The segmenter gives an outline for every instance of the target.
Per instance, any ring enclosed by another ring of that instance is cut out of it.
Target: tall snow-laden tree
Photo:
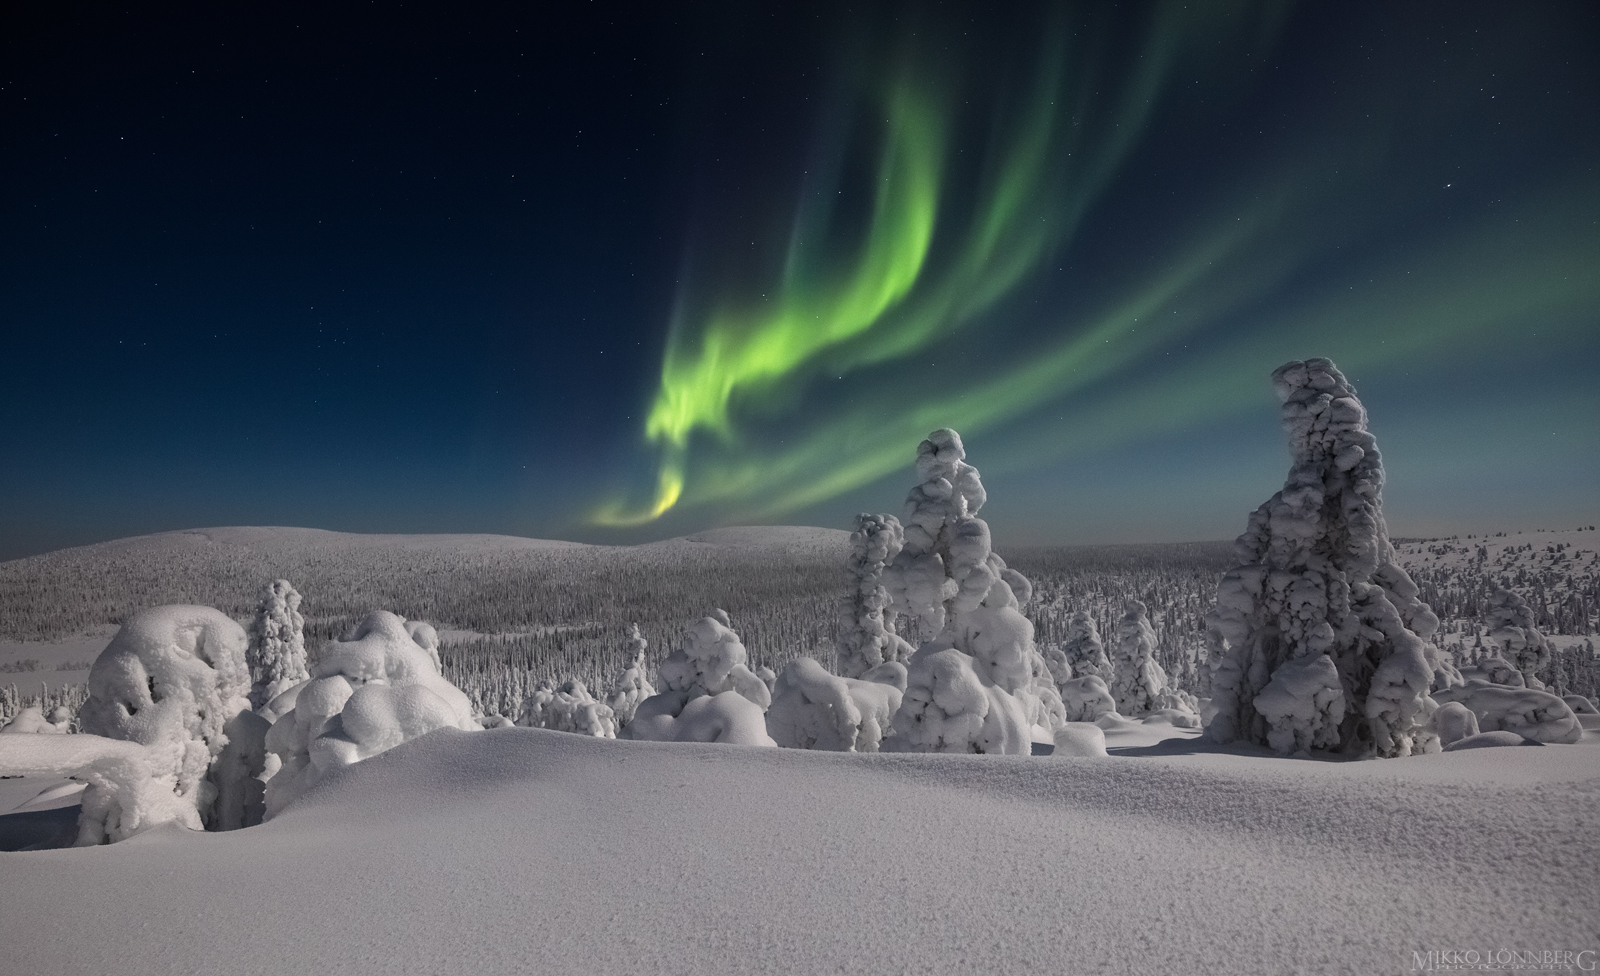
[[[1272,374],[1293,462],[1284,488],[1254,512],[1235,546],[1240,563],[1219,582],[1216,607],[1206,618],[1214,710],[1207,734],[1216,741],[1247,740],[1287,753],[1312,748],[1338,748],[1391,758],[1439,748],[1429,723],[1436,704],[1429,694],[1436,662],[1427,642],[1439,624],[1407,573],[1397,565],[1380,504],[1384,475],[1378,450],[1356,391],[1329,360],[1286,363]]]
[[[635,712],[642,701],[656,694],[656,690],[648,679],[645,660],[648,644],[636,623],[631,625],[629,641],[630,663],[609,690],[606,697],[606,704],[612,709],[619,730],[626,727],[632,720]]]
[[[1113,691],[1119,713],[1128,717],[1140,717],[1161,706],[1156,703],[1168,686],[1165,672],[1155,660],[1156,634],[1148,618],[1148,607],[1138,600],[1126,600],[1125,614],[1119,623],[1115,651]]]
[[[247,657],[252,683],[249,697],[252,708],[258,709],[285,690],[308,679],[307,658],[303,635],[304,620],[300,612],[301,596],[287,580],[278,579],[267,585],[262,594],[250,629]]]
[[[1097,676],[1109,685],[1114,677],[1113,666],[1106,652],[1093,616],[1084,609],[1075,612],[1070,621],[1067,639],[1061,646],[1061,651],[1070,665],[1074,677]]]
[[[894,631],[895,612],[890,607],[891,598],[882,580],[884,568],[894,561],[904,547],[903,527],[893,515],[863,514],[856,517],[846,569],[847,587],[841,611],[838,639],[838,672],[842,677],[857,678],[884,663],[908,661],[914,649]]]
[[[1032,595],[1031,583],[992,551],[988,524],[976,514],[987,499],[977,469],[966,463],[964,447],[957,432],[943,428],[932,433],[918,448],[917,469],[921,482],[909,492],[903,519],[905,545],[882,575],[895,610],[911,617],[926,640],[910,659],[906,692],[894,717],[894,736],[883,747],[912,751],[1028,754],[1035,725],[1054,731],[1065,718],[1052,675],[1034,645],[1033,625],[1019,609]]]

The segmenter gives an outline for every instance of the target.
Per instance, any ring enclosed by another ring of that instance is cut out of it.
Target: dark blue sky
[[[62,3],[0,13],[0,412],[0,558],[143,532],[216,524],[276,524],[387,532],[476,531],[628,542],[736,521],[847,525],[854,510],[898,510],[919,433],[946,423],[961,429],[994,499],[986,511],[1002,543],[1232,537],[1288,467],[1266,375],[1284,359],[1332,355],[1359,385],[1390,467],[1389,516],[1397,533],[1462,532],[1594,521],[1600,463],[1600,124],[1600,33],[1593,4],[1300,4],[1197,14],[1178,5],[573,4],[332,5],[140,12]],[[620,530],[595,524],[600,513],[649,513],[670,477],[682,481],[662,518]],[[709,389],[725,391],[665,436],[646,419]],[[804,323],[833,321],[825,342]]]

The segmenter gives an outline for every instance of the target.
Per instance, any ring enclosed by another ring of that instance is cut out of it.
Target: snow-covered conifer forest
[[[0,834],[2,958],[17,971],[77,971],[115,955],[128,971],[431,971],[531,965],[611,972],[1408,971],[1412,953],[1450,948],[1595,954],[1600,861],[1594,791],[1600,780],[1599,533],[1590,525],[1415,540],[1390,538],[1382,505],[1383,459],[1356,390],[1329,361],[1288,363],[1274,374],[1290,456],[1285,487],[1266,501],[1240,499],[1242,534],[1234,543],[1028,548],[998,546],[985,517],[980,447],[945,429],[906,449],[917,470],[906,495],[842,528],[734,527],[642,546],[608,547],[494,536],[363,536],[296,528],[208,528],[125,539],[0,564]],[[193,954],[133,934],[153,927],[193,945]]]

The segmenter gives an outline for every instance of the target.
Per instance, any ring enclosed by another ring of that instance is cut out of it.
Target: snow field
[[[0,855],[0,870],[42,882],[0,887],[7,967],[16,972],[410,973],[512,971],[639,973],[1158,973],[1409,972],[1414,949],[1491,946],[1577,948],[1595,944],[1600,838],[1591,827],[1600,791],[1600,752],[1592,736],[1579,746],[1477,750],[1383,762],[1329,763],[1276,759],[1255,752],[1099,759],[838,754],[606,740],[514,727],[471,734],[442,730],[331,774],[273,821],[246,831],[204,834],[162,828],[107,848]]]

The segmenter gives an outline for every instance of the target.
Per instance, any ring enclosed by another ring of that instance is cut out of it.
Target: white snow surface
[[[1600,753],[1594,742],[1534,749],[1476,749],[1375,763],[1296,762],[1249,750],[1165,757],[1053,758],[941,755],[864,755],[606,740],[509,727],[477,733],[440,730],[332,774],[270,822],[247,830],[206,834],[165,826],[110,847],[0,855],[0,874],[31,881],[0,886],[5,969],[19,973],[408,973],[528,971],[630,973],[1409,973],[1413,953],[1439,948],[1587,948],[1597,943]]]

